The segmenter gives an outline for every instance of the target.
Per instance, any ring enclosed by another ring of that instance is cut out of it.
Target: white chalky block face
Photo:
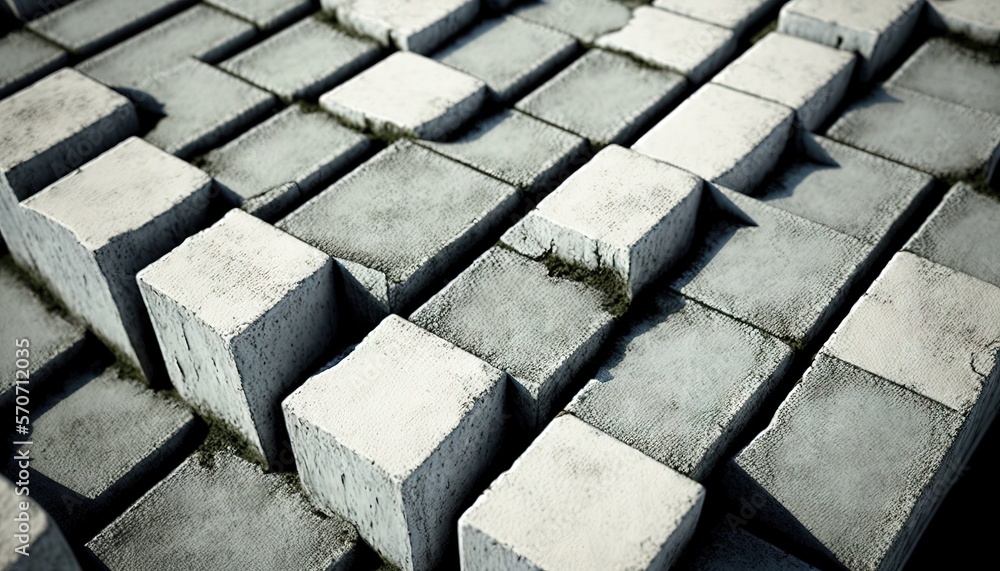
[[[687,99],[634,144],[632,149],[693,173],[705,179],[744,193],[750,193],[777,164],[792,133],[794,113],[789,107],[709,83]]]
[[[929,10],[948,31],[966,35],[984,44],[992,44],[1000,41],[1000,14],[996,9],[996,5],[990,0],[928,0]]]
[[[616,30],[627,24],[630,17],[630,10],[625,6],[612,0],[541,0],[539,1],[522,3],[514,9],[513,13],[519,17],[566,33],[586,42],[591,42],[600,35]]]
[[[301,380],[300,376],[321,357],[333,339],[336,315],[333,261],[330,257],[242,211],[234,210],[210,228],[194,236],[139,273],[137,278],[173,385],[187,401],[233,426],[272,465],[278,457],[278,434],[282,431],[278,399]]]
[[[888,84],[909,89],[951,102],[1000,115],[1000,73],[1000,67],[982,54],[941,38],[935,38],[928,41],[911,56],[889,80]]]
[[[629,23],[621,29],[598,38],[596,45],[611,50],[627,53],[651,65],[669,68],[684,74],[694,83],[701,83],[723,66],[736,51],[736,37],[731,30],[654,8],[641,6],[636,8]]]
[[[850,83],[855,63],[855,55],[793,36],[779,33],[770,33],[712,79],[714,83],[779,103],[795,110],[799,121],[805,129],[812,131],[820,127],[841,102]]]
[[[27,489],[30,495],[30,488],[19,487],[5,477],[0,476],[0,509],[5,515],[0,528],[0,569],[57,569],[63,571],[79,571],[80,568],[66,539],[48,514],[32,498],[26,497],[21,489]],[[26,504],[27,533],[23,533],[16,518],[22,513],[21,507]],[[40,566],[34,568],[30,563],[25,566],[25,561],[40,562]],[[27,556],[14,549],[23,549]]]
[[[372,38],[384,45],[422,54],[428,54],[475,19],[480,7],[480,0],[424,0],[417,2],[406,0],[321,0],[325,9],[336,9],[338,21],[343,25],[361,34]]]
[[[533,570],[668,569],[690,538],[701,511],[705,493],[702,486],[568,414],[555,419],[510,468],[495,481],[462,516],[459,522],[460,561],[463,569],[475,570],[502,569]]]
[[[733,30],[738,37],[759,22],[761,18],[782,2],[782,0],[701,0],[694,2],[687,0],[654,0],[653,6],[699,20],[712,23]]]
[[[303,485],[314,502],[325,511],[341,514],[356,525],[360,534],[385,558],[404,569],[432,569],[439,561],[453,532],[460,507],[474,489],[473,485],[496,451],[501,434],[505,380],[505,374],[453,345],[396,316],[389,316],[340,363],[313,377],[284,401],[283,407],[297,465]]]
[[[314,10],[311,0],[207,0],[208,3],[237,16],[251,22],[261,30],[268,31],[284,26]]]
[[[137,138],[130,138],[24,202],[27,235],[35,245],[31,253],[36,270],[70,309],[89,323],[96,332],[128,358],[152,381],[160,373],[155,340],[149,327],[135,278],[137,272],[171,250],[185,238],[208,224],[211,180],[205,173]]]
[[[523,220],[504,235],[502,242],[533,259],[549,253],[594,270],[607,268],[619,275],[632,295],[673,266],[686,252],[693,237],[703,182],[693,175],[613,144],[601,151],[596,157],[575,173]]]
[[[320,99],[320,106],[353,126],[386,134],[404,134],[424,139],[436,140],[444,138],[477,113],[486,96],[486,87],[483,82],[435,61],[413,53],[397,52],[324,95]]]
[[[68,58],[66,52],[55,45],[33,34],[23,30],[15,30],[8,33],[0,39],[0,98],[5,97],[27,86],[49,73],[63,66]]]

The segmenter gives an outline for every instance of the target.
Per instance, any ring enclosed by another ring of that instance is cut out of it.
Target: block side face
[[[79,566],[66,539],[48,514],[35,501],[29,501],[28,517],[31,523],[32,538],[28,551],[30,559],[28,567],[40,569],[64,569],[68,571],[79,571]],[[0,477],[0,509],[11,516],[0,529],[3,535],[0,554],[0,565],[7,569],[19,569],[24,563],[25,557],[14,550],[21,545],[14,536],[19,532],[13,519],[15,515],[20,513],[20,504],[25,501],[23,496],[17,493],[18,489],[14,483],[4,477]]]
[[[459,522],[459,552],[461,568],[473,571],[500,571],[504,570],[519,571],[542,571],[542,569],[510,546],[505,545],[467,522],[464,517]]]

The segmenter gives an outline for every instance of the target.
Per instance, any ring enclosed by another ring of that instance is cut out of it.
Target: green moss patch
[[[244,459],[260,466],[266,471],[267,463],[263,456],[251,445],[247,439],[233,429],[223,420],[210,413],[199,411],[199,415],[203,418],[208,426],[208,432],[204,441],[196,452],[200,465],[211,470],[214,466],[215,455],[221,451],[229,450]]]
[[[602,268],[595,270],[586,267],[578,263],[565,260],[550,252],[537,259],[546,266],[550,276],[577,281],[596,289],[603,294],[603,300],[602,307],[616,318],[625,314],[628,309],[630,302],[626,285],[619,275],[609,268]]]

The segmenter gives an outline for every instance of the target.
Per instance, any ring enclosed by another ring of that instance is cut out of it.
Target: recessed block
[[[944,39],[934,37],[918,49],[889,80],[889,84],[913,90],[955,103],[1000,115],[1000,66],[1000,61],[991,61],[986,55],[963,47]]]
[[[68,58],[64,50],[35,35],[23,30],[14,30],[0,38],[0,98],[5,97],[27,86],[64,65]]]
[[[338,21],[343,25],[361,34],[372,38],[387,46],[395,46],[402,50],[428,54],[475,19],[480,9],[480,0],[424,0],[418,3],[407,0],[322,0],[323,8],[336,9]]]
[[[25,496],[20,490],[27,489],[30,494],[30,487],[16,486],[12,481],[0,476],[0,509],[9,516],[4,519],[0,530],[0,568],[7,570],[44,571],[79,571],[80,568],[67,541],[51,517],[31,498]],[[28,519],[29,534],[20,534],[19,522],[14,519],[25,512]],[[24,512],[20,508],[26,503],[28,509]],[[23,548],[23,553],[15,550]]]
[[[535,0],[516,7],[513,12],[516,16],[566,33],[586,42],[591,42],[599,36],[622,27],[628,23],[631,13],[627,7],[611,0]]]
[[[286,25],[312,12],[314,8],[312,0],[207,0],[207,3],[237,16],[252,23],[261,30],[270,31]]]
[[[991,0],[928,0],[929,12],[938,20],[940,24],[949,31],[966,35],[985,44],[991,44],[1000,41],[1000,16]]]
[[[751,569],[758,569],[770,571],[817,571],[815,568],[790,555],[739,527],[721,523],[715,527],[705,536],[692,542],[682,559],[674,569],[678,571],[745,571]]]
[[[694,2],[687,0],[654,0],[653,6],[706,22],[712,23],[733,30],[738,37],[760,22],[762,18],[781,4],[783,0],[701,0]]]

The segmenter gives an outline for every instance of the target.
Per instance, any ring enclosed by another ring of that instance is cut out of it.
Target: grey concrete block
[[[586,42],[591,42],[599,36],[622,27],[628,23],[631,14],[628,8],[621,4],[610,0],[532,0],[514,8],[513,13],[519,17],[566,33]]]
[[[572,401],[566,410],[588,423],[658,461],[697,481],[703,481],[720,461],[723,453],[783,377],[792,359],[792,350],[776,339],[734,319],[668,292],[660,292],[652,299],[648,311],[630,321],[596,375]]]
[[[626,144],[640,133],[686,90],[687,82],[683,76],[673,72],[646,67],[624,56],[594,48],[546,83],[520,101],[515,107],[519,110],[588,138],[594,145]],[[621,85],[628,85],[630,89],[622,89]]]
[[[307,18],[302,21],[223,62],[221,68],[279,96],[286,101],[297,99],[314,99],[373,62],[382,51],[374,42],[351,36],[315,18]]]
[[[309,0],[206,0],[207,3],[228,12],[252,23],[261,30],[270,31],[289,24],[313,11],[313,2]]]
[[[704,537],[694,540],[685,553],[684,557],[674,569],[678,571],[738,571],[755,570],[778,571],[817,571],[815,568],[790,555],[739,527],[735,527],[727,524],[719,524],[713,528]]]
[[[888,84],[913,90],[955,103],[1000,115],[1000,67],[1000,63],[990,61],[986,56],[943,39],[933,38],[918,49],[889,80]]]
[[[991,0],[928,0],[929,11],[948,31],[966,35],[982,43],[991,44],[1000,41],[1000,16]]]
[[[493,482],[459,521],[460,558],[463,570],[501,569],[531,570],[668,569],[690,538],[701,511],[706,490],[694,482],[567,414],[554,420],[508,470]]]
[[[373,145],[370,139],[347,128],[325,113],[304,111],[299,107],[290,107],[224,146],[204,156],[200,164],[215,180],[227,201],[265,220],[274,220],[286,214],[288,210],[318,192],[322,183],[354,166]]]
[[[231,568],[249,571],[268,571],[276,569],[293,569],[307,571],[339,571],[350,568],[358,553],[360,543],[356,530],[341,518],[319,515],[296,487],[283,475],[262,473],[260,468],[227,451],[217,453],[210,467],[203,464],[196,455],[191,457],[86,546],[110,570],[159,571]]]
[[[794,111],[787,107],[714,84],[708,84],[701,88],[651,129],[633,145],[632,149],[691,172],[705,179],[744,193],[750,193],[777,164],[793,132]]]
[[[504,16],[499,18],[484,21],[434,55],[434,59],[483,80],[495,98],[502,102],[513,102],[538,85],[540,81],[562,67],[580,48],[575,39],[563,33],[512,16]]]
[[[6,13],[24,22],[36,19],[72,1],[73,0],[2,0],[0,3],[0,13]]]
[[[732,30],[647,6],[639,6],[635,10],[629,23],[619,30],[603,35],[596,40],[596,45],[611,50],[626,53],[651,65],[670,69],[684,74],[695,84],[701,83],[725,65],[736,51],[736,37]]]
[[[511,215],[518,202],[517,189],[409,142],[398,142],[337,182],[278,223],[279,228],[334,257],[353,261],[383,274],[382,282],[372,289],[373,298],[381,300],[381,291],[387,291],[386,303],[390,311],[403,313],[440,282],[458,271],[457,262],[474,255]]]
[[[0,100],[65,65],[68,56],[62,49],[31,33],[23,30],[14,30],[0,38]]]
[[[322,107],[349,124],[360,129],[368,129],[379,134],[412,136],[424,139],[437,140],[446,137],[477,113],[486,96],[486,85],[479,80],[420,55],[407,52],[397,52],[322,96],[319,103]]]
[[[336,310],[333,261],[328,256],[240,210],[233,210],[210,228],[184,241],[179,247],[138,273],[137,279],[174,387],[192,405],[228,423],[272,466],[280,459],[279,440],[284,431],[278,403],[324,355],[335,338]]]
[[[506,374],[474,356],[396,316],[389,316],[337,365],[313,377],[286,399],[283,406],[297,466],[309,497],[325,512],[340,513],[356,525],[362,537],[390,562],[407,570],[436,569],[450,544],[460,511],[496,452],[501,440]]]
[[[701,0],[697,2],[692,2],[688,0],[654,0],[653,6],[692,18],[711,23],[733,30],[737,36],[741,36],[760,22],[762,18],[781,4],[785,0]]]
[[[387,46],[394,46],[400,49],[426,55],[472,22],[479,12],[480,0],[423,0],[417,3],[406,0],[321,0],[323,7],[327,9],[335,9],[339,23],[358,33],[372,38]]]
[[[600,292],[581,283],[550,276],[547,267],[506,249],[496,247],[491,249],[444,289],[410,316],[413,322],[466,350],[510,374],[514,382],[511,405],[517,421],[530,430],[540,428],[555,412],[555,402],[578,373],[596,353],[609,334],[613,317],[603,306],[603,296]]]
[[[0,568],[4,571],[79,571],[79,566],[68,543],[58,527],[33,498],[29,497],[31,487],[17,486],[12,481],[0,476],[0,508],[6,516],[0,525]],[[22,512],[26,521],[20,521]],[[21,528],[23,522],[27,527]],[[18,478],[13,479],[24,482]]]

